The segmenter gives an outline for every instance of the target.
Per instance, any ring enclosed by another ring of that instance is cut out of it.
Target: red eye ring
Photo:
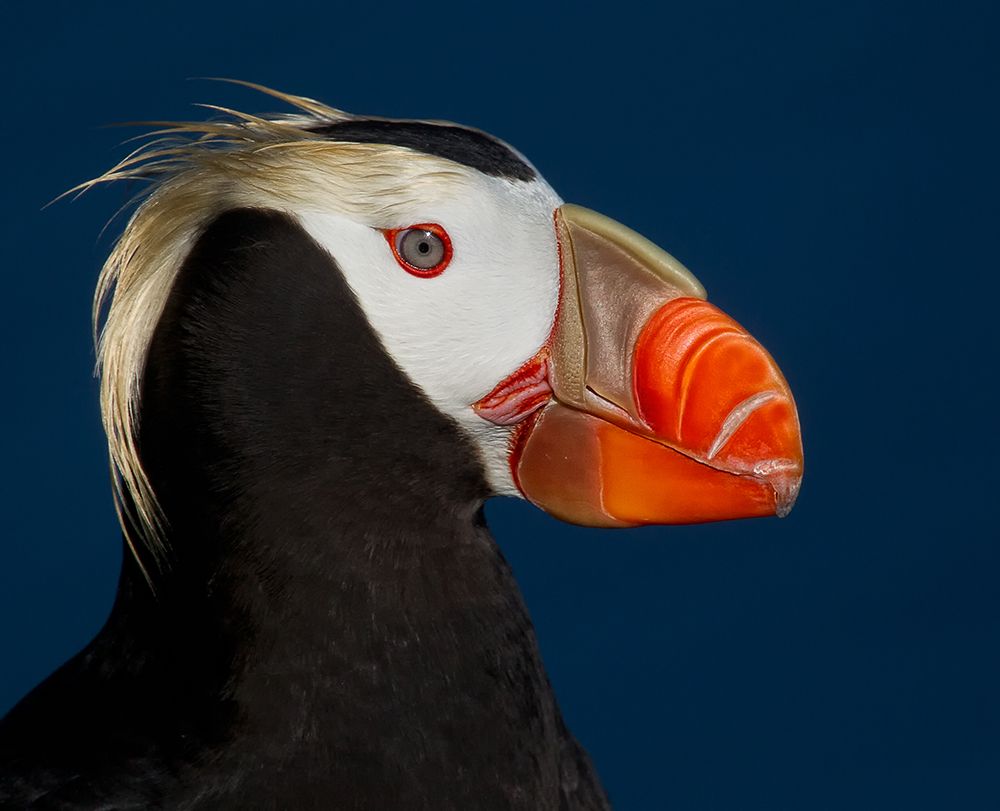
[[[436,223],[420,223],[401,228],[385,229],[383,233],[398,264],[409,273],[420,278],[430,278],[440,275],[450,263],[453,253],[451,240],[444,228]],[[412,233],[421,233],[433,235],[440,242],[432,247],[440,252],[440,257],[432,266],[422,267],[407,259],[402,253],[407,249],[402,240]]]

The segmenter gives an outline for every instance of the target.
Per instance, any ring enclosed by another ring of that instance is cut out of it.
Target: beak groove
[[[751,396],[734,407],[726,417],[706,455],[706,459],[711,461],[728,442],[740,427],[745,423],[752,413],[765,404],[781,396],[777,391],[764,391]]]

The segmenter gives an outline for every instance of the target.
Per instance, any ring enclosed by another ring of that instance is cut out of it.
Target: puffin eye
[[[445,249],[443,241],[433,231],[422,229],[408,229],[397,236],[397,249],[403,259],[412,265],[423,270],[431,269],[440,263],[444,257]]]
[[[441,226],[434,224],[420,224],[401,229],[394,229],[385,233],[397,260],[403,268],[414,275],[425,277],[436,276],[442,272],[450,261],[452,254],[451,242],[446,232]]]

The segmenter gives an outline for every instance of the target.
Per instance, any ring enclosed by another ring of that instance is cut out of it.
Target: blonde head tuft
[[[201,105],[222,117],[204,122],[145,122],[157,128],[145,134],[143,144],[103,174],[68,191],[81,193],[97,185],[122,181],[143,181],[149,183],[101,271],[93,304],[102,418],[108,440],[116,507],[127,540],[151,586],[154,581],[146,557],[160,570],[168,563],[164,517],[140,459],[137,438],[141,386],[148,348],[179,269],[200,232],[224,210],[236,207],[267,207],[292,213],[317,209],[357,216],[374,225],[394,226],[394,212],[420,198],[424,188],[468,180],[469,169],[449,161],[397,146],[329,140],[312,130],[354,117],[310,99],[243,82],[236,82],[281,100],[299,111],[289,116],[262,117],[212,105]],[[106,303],[108,316],[100,324]]]

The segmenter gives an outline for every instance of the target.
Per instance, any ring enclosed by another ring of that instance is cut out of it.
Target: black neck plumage
[[[116,610],[131,627],[128,637],[152,645],[150,673],[174,681],[156,687],[198,707],[207,729],[194,717],[185,723],[212,747],[228,739],[224,761],[295,763],[291,773],[315,789],[317,779],[340,796],[398,798],[430,790],[473,808],[491,783],[503,795],[539,796],[559,784],[557,749],[563,734],[528,616],[511,573],[483,523],[481,505],[488,492],[474,451],[452,421],[434,409],[385,353],[331,257],[284,214],[241,209],[221,215],[202,235],[181,270],[151,345],[142,397],[140,445],[142,458],[168,522],[169,568],[158,577],[156,597]],[[242,777],[255,793],[273,791],[279,777],[269,771]],[[120,599],[133,604],[143,585],[128,581]]]

